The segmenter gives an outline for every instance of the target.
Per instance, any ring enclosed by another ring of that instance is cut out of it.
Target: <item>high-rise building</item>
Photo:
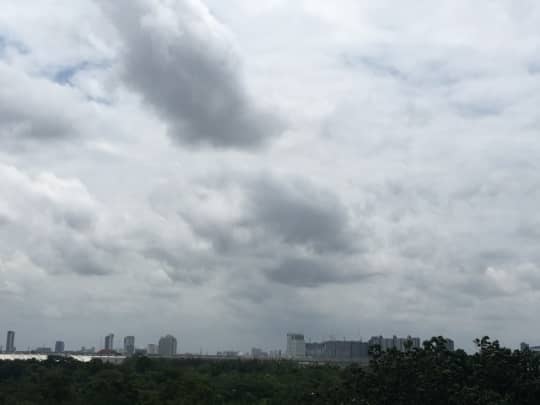
[[[16,351],[15,344],[15,332],[13,331],[9,331],[7,332],[6,347],[6,353],[13,353]]]
[[[63,341],[56,341],[55,346],[54,352],[57,353],[63,353],[65,349],[65,345]]]
[[[287,333],[287,343],[286,354],[288,358],[295,359],[301,359],[305,358],[306,353],[306,349],[305,345],[304,336],[303,334],[291,333]]]
[[[105,337],[105,345],[104,349],[109,351],[113,351],[114,349],[114,334],[111,333]]]
[[[164,356],[172,356],[176,354],[177,352],[177,341],[175,337],[171,335],[167,335],[163,337],[162,336],[159,340],[158,347],[158,354]]]
[[[133,336],[126,336],[124,339],[124,353],[128,355],[133,355],[135,352],[135,337]]]

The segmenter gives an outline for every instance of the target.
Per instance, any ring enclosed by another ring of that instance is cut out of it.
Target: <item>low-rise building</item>
[[[375,336],[371,337],[368,343],[370,347],[377,346],[383,351],[394,349],[400,351],[404,351],[416,348],[420,348],[420,337],[415,337],[407,336],[406,338],[398,337],[394,335],[392,338],[385,338],[382,336]]]
[[[350,362],[355,361],[359,361],[368,358],[368,352],[369,346],[367,342],[342,340],[329,340],[329,341],[310,343],[306,343],[306,358],[311,359],[325,361],[346,361]]]

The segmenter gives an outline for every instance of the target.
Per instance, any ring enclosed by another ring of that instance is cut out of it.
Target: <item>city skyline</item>
[[[419,348],[424,340],[418,337],[397,337],[385,338],[381,335],[373,336],[367,340],[361,339],[349,339],[345,337],[336,340],[333,335],[321,340],[321,343],[312,342],[312,339],[301,334],[288,332],[286,336],[286,341],[283,348],[277,347],[262,349],[253,344],[249,350],[243,351],[220,350],[216,351],[217,355],[229,356],[233,353],[251,354],[255,358],[274,358],[276,353],[283,353],[284,357],[299,359],[305,357],[308,352],[318,345],[330,342],[355,342],[363,344],[369,347],[376,345],[383,350],[394,348],[403,351],[409,345],[404,342],[410,342],[410,348]],[[136,346],[136,337],[132,335],[124,336],[121,344],[114,345],[114,333],[109,333],[103,337],[101,346],[82,347],[66,347],[64,340],[56,340],[53,346],[44,345],[18,350],[18,352],[28,352],[32,351],[46,353],[53,353],[74,352],[100,354],[120,353],[125,355],[144,354],[171,356],[181,353],[178,349],[178,337],[168,334],[162,336],[155,342]],[[0,345],[0,352],[7,353],[15,353],[8,348],[14,348],[15,340],[15,331],[7,331],[5,351]],[[454,341],[446,336],[450,350],[454,350]],[[522,350],[525,344],[528,348],[528,344],[521,342],[519,346]],[[197,354],[196,352],[183,351],[187,354]],[[198,354],[203,353],[203,348],[201,347]],[[207,355],[209,350],[204,350]],[[361,349],[367,353],[367,349]],[[311,349],[307,348],[311,345]]]

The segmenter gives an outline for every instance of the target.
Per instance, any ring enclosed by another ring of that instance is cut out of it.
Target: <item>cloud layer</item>
[[[7,1],[0,16],[0,329],[16,328],[20,348],[65,338],[69,347],[98,345],[105,333],[135,334],[141,347],[167,332],[179,335],[181,351],[248,349],[252,346],[279,348],[287,331],[301,331],[314,339],[341,336],[368,338],[373,334],[449,335],[467,349],[475,337],[491,334],[511,346],[539,335],[534,316],[539,303],[540,184],[539,179],[540,9],[534,2],[466,1],[415,2],[407,7],[384,1],[265,1],[256,4],[241,0],[146,0],[128,1],[74,0],[67,9],[53,1]]]

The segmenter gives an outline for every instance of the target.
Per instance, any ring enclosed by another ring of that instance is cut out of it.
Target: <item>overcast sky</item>
[[[472,350],[472,339],[486,334],[516,348],[521,340],[540,344],[540,23],[538,1],[484,0],[413,1],[305,0],[3,0],[0,21],[0,345],[8,329],[15,329],[18,349],[65,340],[67,348],[100,345],[105,334],[134,335],[141,348],[168,333],[178,336],[180,351],[248,350],[252,347],[283,348],[287,331],[301,332],[313,340],[342,337],[367,339],[372,335],[445,335],[455,339],[457,346]]]

